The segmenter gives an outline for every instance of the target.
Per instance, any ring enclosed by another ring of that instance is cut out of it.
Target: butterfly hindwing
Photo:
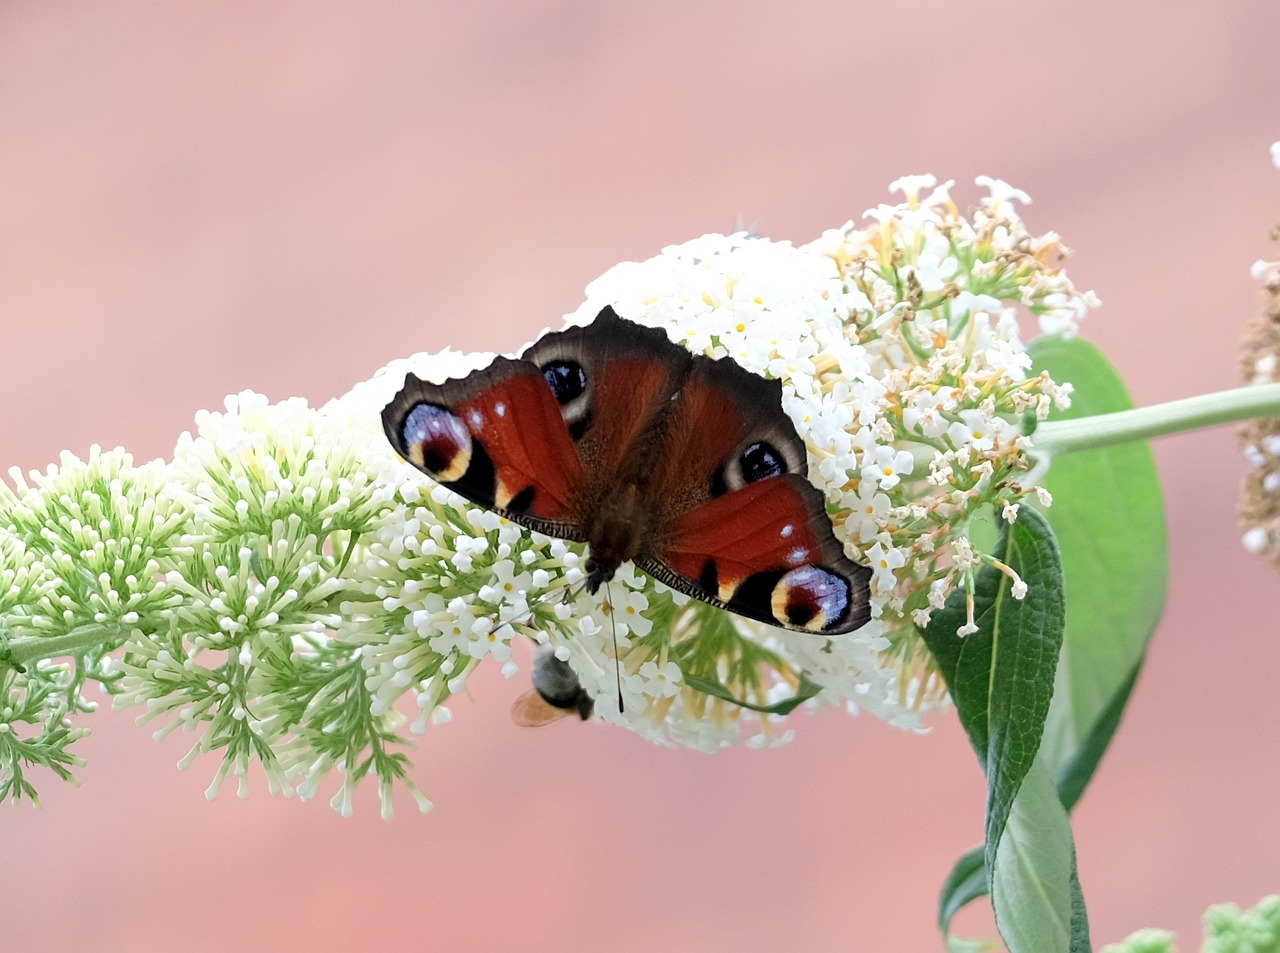
[[[852,631],[869,620],[869,569],[849,561],[827,522],[821,493],[796,473],[755,481],[692,509],[669,529],[654,555],[638,562],[641,568],[676,589],[752,619],[788,628],[831,635]]]
[[[806,448],[781,406],[782,392],[780,381],[765,379],[746,370],[728,357],[715,360],[696,354],[666,422],[662,453],[654,462],[652,493],[663,514],[663,523],[669,525],[687,511],[765,476],[807,472]]]
[[[728,359],[695,357],[668,424],[663,459],[656,478],[655,496],[663,510],[661,530],[649,554],[637,564],[676,589],[757,620],[789,628],[831,634],[849,631],[867,622],[869,570],[850,561],[833,533],[822,494],[806,480],[807,454],[796,429],[781,407],[781,383],[755,375]]]
[[[566,539],[581,540],[578,516],[583,490],[583,473],[574,444],[552,391],[540,370],[528,361],[499,357],[491,365],[466,377],[433,384],[409,374],[404,387],[382,413],[384,429],[394,448],[408,461],[450,489],[521,524]]]

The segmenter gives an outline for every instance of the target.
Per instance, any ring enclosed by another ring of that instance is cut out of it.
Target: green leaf
[[[1070,601],[1062,652],[1041,753],[1068,810],[1072,807],[1088,783],[1113,736],[1139,674],[1148,641],[1162,613],[1167,591],[1168,562],[1164,511],[1154,460],[1146,442],[1080,452],[1053,460],[1043,484],[1055,498],[1046,515],[1057,537]],[[1079,339],[1044,337],[1032,342],[1030,349],[1036,371],[1047,370],[1056,381],[1070,381],[1074,387],[1071,410],[1053,414],[1052,420],[1096,415],[1129,409],[1134,405],[1118,374],[1096,347]]]
[[[757,705],[735,697],[728,688],[715,679],[682,671],[682,679],[688,686],[701,693],[727,701],[739,707],[753,711],[768,714],[786,715],[821,691],[821,686],[802,675],[801,680],[794,695],[769,706]]]
[[[944,884],[940,899],[939,912],[939,926],[945,928],[954,914],[970,901],[986,894],[986,877],[983,860],[984,856],[984,848],[980,846],[969,850],[958,859]]]
[[[984,861],[984,846],[979,846],[965,853],[957,860],[943,886],[939,900],[938,926],[947,938],[950,947],[949,925],[956,913],[970,902],[988,894],[987,879]]]
[[[991,882],[993,905],[1002,937],[1011,951],[1063,951],[1067,953],[1087,953],[1090,949],[1087,919],[1076,870],[1075,851],[1068,817],[1043,762],[1037,761],[1024,777],[996,850]]]
[[[1076,804],[1093,775],[1118,726],[1141,669],[1142,660],[1140,658],[1128,676],[1116,690],[1109,704],[1098,713],[1091,729],[1079,742],[1072,756],[1063,763],[1057,774],[1056,784],[1060,800],[1069,812]],[[1054,708],[1051,702],[1046,734],[1054,718]],[[1058,682],[1064,665],[1060,660]],[[1046,740],[1042,745],[1042,751],[1048,745]]]
[[[1084,924],[1084,906],[1074,882],[1074,850],[1064,812],[1050,784],[1052,807],[1063,816],[1062,824],[1042,806],[1038,791],[1018,802],[1020,791],[1036,760],[1052,693],[1064,625],[1063,580],[1057,546],[1048,523],[1036,511],[1025,509],[1015,524],[1003,527],[994,557],[1017,571],[1029,588],[1024,600],[1012,598],[1010,577],[991,565],[984,565],[973,582],[974,616],[979,631],[960,638],[955,631],[966,622],[965,592],[957,591],[922,634],[948,686],[960,718],[983,765],[989,782],[984,862],[1002,935],[1012,952],[1072,950],[1073,922]],[[938,917],[948,931],[951,916],[966,900],[978,895],[974,879],[975,859],[961,859],[945,887]],[[1006,829],[1016,809],[1018,828],[1006,841]],[[1035,904],[1027,898],[1050,887],[1045,899]],[[1001,850],[1016,851],[1016,858],[1000,857]],[[1064,868],[1066,888],[1057,889]],[[1084,942],[1087,949],[1087,926],[1082,926]],[[1036,833],[1043,823],[1044,838]]]
[[[1003,529],[994,556],[1018,571],[1029,590],[1022,601],[1012,598],[1010,577],[987,564],[978,572],[974,589],[976,633],[963,637],[955,635],[966,619],[965,594],[958,589],[923,634],[947,683],[961,720],[982,763],[989,780],[987,858],[989,864],[1019,784],[1036,757],[1051,695],[1063,627],[1062,573],[1052,532],[1042,516],[1031,510],[1024,510],[1017,522]]]

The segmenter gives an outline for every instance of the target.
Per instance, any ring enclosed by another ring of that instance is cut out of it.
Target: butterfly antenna
[[[558,595],[562,596],[564,602],[569,602],[576,598],[585,589],[585,582],[563,589],[554,589],[544,593],[533,601],[523,612],[519,613],[508,619],[499,621],[493,631],[497,632],[504,626],[511,626],[528,621],[533,615],[536,609],[545,602]]]
[[[617,637],[616,616],[608,582],[605,583],[606,598],[609,608],[609,615],[611,622],[612,637],[615,659],[615,670],[618,705],[620,714],[625,712],[621,683],[620,670],[620,660]]]
[[[514,627],[514,625],[528,621],[532,616],[535,610],[548,596],[544,595],[531,604],[525,611],[505,620],[500,620],[494,630],[495,633],[501,630],[504,626]]]
[[[537,598],[528,606],[526,610],[508,619],[499,621],[495,627],[494,632],[498,632],[503,626],[511,626],[528,621],[533,615],[535,610],[541,605],[557,595],[561,596],[564,603],[572,602],[584,591],[586,586],[585,580],[577,584],[561,589],[554,589],[545,593]]]

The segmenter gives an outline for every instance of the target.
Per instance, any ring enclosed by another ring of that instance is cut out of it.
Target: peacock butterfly
[[[695,355],[670,341],[663,331],[625,320],[607,306],[591,324],[544,334],[517,359],[498,357],[487,367],[437,385],[410,375],[381,415],[387,437],[400,455],[443,485],[521,525],[552,536],[589,544],[585,585],[592,594],[627,560],[678,591],[749,618],[794,630],[833,635],[851,631],[869,621],[869,569],[849,560],[833,533],[821,492],[808,482],[805,445],[781,406],[781,382],[756,376],[730,359]]]

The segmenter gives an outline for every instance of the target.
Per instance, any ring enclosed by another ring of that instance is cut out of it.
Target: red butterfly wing
[[[834,535],[821,493],[806,480],[807,454],[803,443],[781,406],[781,383],[754,375],[729,359],[712,360],[696,356],[668,421],[661,465],[655,468],[653,492],[662,514],[655,540],[639,565],[674,588],[753,619],[788,628],[831,634],[851,631],[869,620],[869,570],[850,561]]]
[[[593,553],[610,551],[608,532],[600,530],[600,512],[621,513],[615,496],[619,488],[635,484],[635,470],[650,468],[664,417],[689,368],[691,357],[658,330],[623,320],[606,307],[592,324],[545,334],[518,359],[499,358],[483,370],[437,385],[412,377],[383,412],[384,429],[392,445],[411,463],[463,496],[531,528],[566,539],[592,543]],[[597,559],[597,576],[607,579],[619,562]]]
[[[410,374],[401,390],[383,412],[384,429],[392,445],[404,458],[446,486],[477,503],[532,528],[567,539],[582,540],[576,519],[582,496],[583,475],[580,460],[552,390],[538,367],[524,360],[497,358],[489,367],[462,378],[433,385]]]
[[[521,357],[537,366],[558,391],[559,406],[574,440],[597,506],[603,496],[617,491],[621,483],[634,482],[636,466],[647,468],[661,465],[656,459],[659,449],[651,445],[656,423],[663,418],[689,371],[692,356],[670,341],[662,331],[619,318],[612,308],[604,308],[592,323],[544,334]]]
[[[796,473],[757,480],[694,508],[667,529],[654,555],[640,562],[641,567],[673,588],[745,616],[774,625],[832,635],[854,630],[869,621],[869,569],[849,561],[831,530],[820,492]]]

